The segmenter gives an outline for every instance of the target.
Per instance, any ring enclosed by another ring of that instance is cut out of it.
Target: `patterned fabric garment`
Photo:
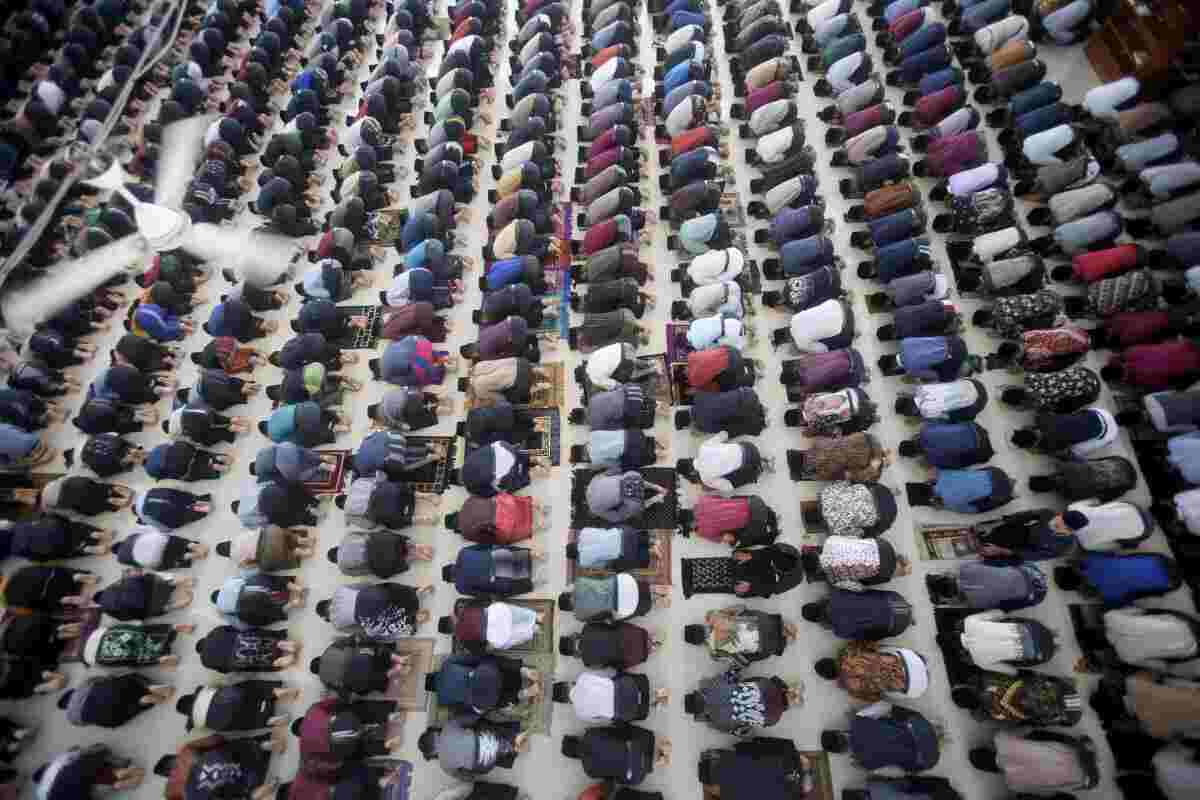
[[[744,618],[734,620],[722,619],[713,625],[708,640],[709,649],[713,658],[734,660],[740,663],[749,663],[742,655],[758,653],[760,645],[759,630],[755,620]]]
[[[855,699],[871,702],[879,701],[885,693],[904,693],[908,687],[908,676],[901,656],[880,652],[878,644],[873,642],[855,641],[846,646],[838,659],[838,677],[840,685]]]
[[[863,536],[863,529],[878,523],[878,515],[873,496],[869,488],[864,485],[840,481],[832,483],[821,492],[819,500],[821,513],[830,535],[853,536]]]
[[[1059,328],[1028,331],[1021,335],[1022,347],[1022,362],[1026,369],[1052,368],[1061,357],[1069,355],[1081,355],[1090,349],[1090,338],[1086,331],[1072,327]]]
[[[735,684],[730,696],[731,714],[733,720],[749,728],[766,726],[766,703],[759,686],[755,681]]]
[[[1034,293],[999,298],[992,309],[993,326],[997,334],[1004,338],[1017,339],[1026,330],[1056,327],[1066,321],[1062,316],[1063,307],[1061,298],[1055,293],[1047,290],[1042,290]]]
[[[232,672],[252,672],[272,669],[274,662],[277,657],[276,646],[278,642],[277,638],[256,635],[251,631],[238,636],[232,658]]]
[[[1080,700],[1077,694],[1064,696],[1063,685],[1053,678],[1029,672],[1023,675],[1007,675],[1002,673],[984,672],[980,679],[981,710],[994,720],[1021,723],[1044,724],[1063,724],[1064,713],[1071,710],[1068,704],[1074,702],[1077,710]]]
[[[359,619],[359,625],[368,637],[375,640],[390,641],[413,635],[416,630],[413,617],[402,607],[393,604],[378,615]]]
[[[1133,311],[1150,309],[1157,305],[1157,287],[1151,272],[1147,270],[1142,270],[1104,279],[1088,287],[1088,306],[1091,313],[1103,317],[1109,316],[1122,311]]]
[[[1092,370],[1082,367],[1073,367],[1052,373],[1028,373],[1025,377],[1026,386],[1035,399],[1035,403],[1040,409],[1065,413],[1075,410],[1093,401],[1099,394],[1101,386],[1098,376]]]
[[[802,417],[809,431],[814,434],[825,434],[837,431],[840,425],[853,419],[856,412],[853,390],[846,389],[838,392],[814,394],[805,398],[802,408]]]
[[[103,634],[96,655],[96,664],[110,663],[151,665],[156,664],[159,658],[169,652],[169,642],[167,638],[152,635],[139,626],[131,625],[118,625],[111,628]]]

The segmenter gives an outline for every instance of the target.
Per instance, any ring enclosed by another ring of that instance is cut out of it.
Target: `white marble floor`
[[[655,712],[645,724],[675,744],[672,765],[651,775],[642,787],[679,799],[699,796],[695,767],[701,749],[727,744],[730,740],[692,722],[682,711],[681,696],[719,667],[682,640],[682,625],[697,621],[722,598],[698,596],[686,602],[676,588],[671,609],[652,613],[643,624],[665,633],[669,644],[643,667],[655,686],[668,686],[674,694],[669,708]],[[927,654],[932,673],[931,690],[912,706],[944,726],[947,736],[935,774],[947,776],[970,800],[999,800],[1006,792],[998,777],[979,774],[967,764],[967,750],[987,740],[991,728],[951,705],[922,576],[935,564],[917,560],[915,574],[889,585],[913,601],[917,623],[898,642]],[[815,675],[812,663],[834,652],[838,644],[828,633],[800,620],[799,606],[824,594],[823,586],[806,586],[753,606],[782,612],[801,624],[801,638],[783,657],[757,666],[755,672],[803,680],[807,686],[805,707],[789,711],[771,734],[792,737],[801,748],[817,748],[821,729],[842,723],[852,706],[844,694]],[[71,728],[50,696],[3,707],[3,712],[39,726],[38,738],[17,762],[26,773],[65,746],[106,741],[147,768],[184,739],[184,719],[171,708],[154,709],[120,731]],[[303,665],[280,676],[304,692],[292,711],[298,715],[320,696],[322,687],[306,666],[334,637],[333,629],[317,617],[311,607],[344,579],[322,554],[344,535],[341,514],[334,509],[319,524],[319,556],[298,570],[302,581],[313,589],[308,609],[293,615],[287,630],[304,643]],[[875,340],[874,331],[888,317],[867,314],[864,296],[878,288],[857,279],[852,266],[865,257],[848,245],[852,227],[841,221],[848,204],[835,189],[841,172],[830,168],[817,111],[827,103],[811,95],[813,76],[798,94],[818,157],[818,174],[840,254],[850,267],[844,274],[863,332],[856,343],[870,365],[887,348]],[[567,800],[589,783],[578,764],[559,756],[560,737],[583,729],[566,707],[556,707],[550,736],[539,736],[512,771],[497,770],[488,778],[520,785],[534,800]],[[770,329],[786,324],[784,316],[761,310],[749,323],[760,334],[751,354],[769,365],[758,387],[772,424],[758,442],[782,467],[786,448],[803,445],[802,437],[781,423],[787,403],[778,378],[781,352],[772,352],[765,340]],[[255,431],[230,448],[238,459],[233,476],[202,488],[214,493],[217,512],[181,533],[213,544],[240,530],[229,505],[249,477],[245,469],[265,440]],[[1005,511],[1061,502],[1028,494],[1024,478],[1050,464],[1006,446],[1008,434],[1026,418],[993,402],[980,417],[998,448],[992,464],[1005,468],[1020,483],[1019,498]],[[564,466],[532,487],[532,493],[553,506],[552,525],[538,543],[553,553],[546,569],[548,595],[564,588],[564,562],[560,555],[568,524],[569,468]],[[647,313],[655,335],[646,352],[664,351],[664,324],[679,289],[666,281],[677,259],[665,249],[667,230],[661,225],[643,258],[655,267],[658,307]],[[799,543],[803,535],[798,501],[815,496],[819,484],[792,484],[782,468],[756,488],[782,518],[785,542]],[[456,553],[461,540],[441,528],[429,527],[411,531],[418,540],[436,545],[434,565],[418,565],[405,579],[439,582],[432,606],[435,616],[446,613],[456,597],[436,571]],[[1040,48],[1051,78],[1063,84],[1066,101],[1076,102],[1096,81],[1081,48]],[[1061,652],[1044,670],[1068,676],[1078,655],[1065,606],[1076,597],[1053,588],[1045,602],[1030,613],[1060,633]],[[213,556],[192,570],[199,582],[196,605],[172,618],[197,622],[201,633],[220,622],[207,596],[234,569],[229,561]],[[407,721],[402,755],[417,763],[412,796],[426,800],[455,781],[433,765],[423,763],[415,745],[426,715],[414,712]],[[366,406],[382,397],[385,387],[371,382],[364,362],[347,371],[367,384],[346,402],[355,427],[337,446],[352,447],[368,432]],[[186,636],[180,648],[184,663],[176,670],[154,675],[186,692],[220,677],[203,669]],[[458,231],[467,244],[460,252],[477,254],[487,232],[482,225],[494,156],[484,149],[481,190],[473,205],[475,223]],[[562,125],[568,145],[561,158],[562,175],[574,174],[574,127],[579,107],[578,83],[569,83],[563,94]],[[1091,735],[1100,746],[1103,781],[1088,797],[1116,798],[1111,758],[1091,709],[1075,731]],[[451,312],[456,328],[451,347],[474,339],[469,310],[478,306],[479,287],[470,285],[466,302]],[[899,552],[914,555],[913,516],[902,501],[900,517],[887,536]],[[664,421],[654,434],[671,445],[669,460],[694,454],[699,438],[671,430]],[[887,414],[872,432],[890,449],[915,430]],[[745,165],[744,143],[735,141],[732,160],[743,203],[750,201],[749,181],[758,173]],[[902,385],[874,369],[868,391],[884,410]],[[863,775],[842,756],[831,758],[836,789],[858,786]],[[679,539],[674,546],[674,584],[679,585],[679,557],[715,554],[708,543]],[[924,471],[917,463],[903,461],[890,467],[883,480],[898,488]],[[360,291],[350,302],[368,302],[389,277],[396,257],[393,252],[376,268],[376,289]],[[733,95],[722,43],[715,44],[725,115]],[[70,425],[52,430],[50,439],[59,448],[82,446],[83,437]],[[286,781],[296,772],[297,750],[294,738],[287,754],[275,760],[274,773]],[[114,558],[81,560],[80,564],[101,574],[105,583],[120,574]],[[162,795],[163,781],[152,776],[128,798],[144,800]],[[971,328],[964,334],[974,353],[991,352],[997,343]],[[655,177],[642,184],[647,209],[662,204]],[[243,412],[257,419],[269,413],[270,401],[260,395]],[[566,679],[582,670],[579,661],[559,658],[557,677]],[[649,73],[654,50],[644,16],[643,66]],[[285,324],[300,308],[294,297],[284,310],[269,315]],[[445,510],[457,509],[465,493],[455,488],[446,494]],[[563,446],[586,440],[586,429],[567,429]],[[129,514],[100,521],[120,531],[131,523]],[[983,377],[991,390],[1012,378],[1004,372]],[[183,344],[188,353],[202,348],[207,338],[199,333]],[[506,62],[497,69],[497,92],[508,91]],[[141,473],[120,479],[140,489],[151,485]],[[255,377],[272,384],[281,373],[265,367]],[[188,362],[180,371],[181,385],[192,382],[195,368]],[[77,665],[68,668],[73,684],[84,679],[88,671]],[[162,441],[161,431],[133,437],[149,445]],[[456,420],[447,417],[433,433],[451,433]],[[576,353],[558,353],[571,369],[581,360]],[[571,618],[558,620],[561,632],[576,630],[577,623]],[[429,72],[435,75],[441,47],[434,45]],[[332,116],[338,120],[354,106],[349,98]],[[569,386],[567,408],[576,406],[578,387]],[[271,350],[287,339],[281,333],[264,345]],[[965,317],[979,304],[970,300],[960,303]],[[224,285],[218,274],[209,293],[215,297]],[[750,256],[761,260],[770,254],[752,245]],[[1165,602],[1191,605],[1182,592]],[[581,5],[573,1],[573,18],[579,28]],[[1165,549],[1158,534],[1145,547]],[[77,369],[86,384],[94,368]],[[899,104],[901,90],[891,89],[888,98]],[[1129,454],[1123,438],[1112,451]],[[107,349],[121,331],[100,340]],[[937,241],[933,251],[943,260],[945,248]],[[448,639],[438,638],[438,652],[447,650]],[[411,166],[411,155],[406,152],[397,162]],[[869,28],[862,3],[855,8]],[[1133,499],[1148,499],[1143,485]],[[206,306],[195,315],[202,321],[209,311]],[[407,200],[407,183],[396,185]],[[919,519],[936,518],[925,508]],[[431,625],[420,634],[437,636]],[[919,181],[926,193],[932,181]]]

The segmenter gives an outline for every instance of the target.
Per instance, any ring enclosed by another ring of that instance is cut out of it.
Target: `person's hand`
[[[752,554],[748,552],[744,551],[738,551],[733,554],[733,560],[740,563],[744,563],[750,561],[752,558]]]
[[[980,547],[979,552],[981,558],[998,558],[1010,555],[1011,551],[1005,548],[991,544],[985,544]]]

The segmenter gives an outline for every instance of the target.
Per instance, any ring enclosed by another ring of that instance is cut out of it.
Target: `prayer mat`
[[[355,306],[338,306],[339,310],[354,315],[366,316],[368,323],[365,329],[357,329],[352,333],[334,342],[343,349],[351,350],[362,349],[375,349],[378,345],[384,307],[377,305],[366,306],[362,305]]]
[[[543,692],[533,703],[523,702],[492,711],[484,717],[491,721],[503,723],[520,722],[522,732],[549,735],[553,713],[553,704],[551,693],[555,677],[555,656],[551,653],[525,653],[518,657],[524,666],[541,672]],[[454,716],[455,711],[438,703],[436,693],[426,693],[429,698],[429,718],[432,724],[445,724]],[[439,654],[434,661],[434,670],[440,667],[448,656]]]
[[[687,357],[693,350],[687,339],[689,324],[681,322],[666,322],[666,355],[669,364],[686,363]]]
[[[533,418],[534,429],[533,434],[516,448],[531,457],[540,457],[547,460],[551,466],[559,466],[561,462],[561,413],[559,409],[535,408],[527,408],[524,412]],[[467,455],[479,448],[469,445],[464,445]]]
[[[671,544],[674,532],[669,530],[649,531],[652,537],[659,545],[663,552],[663,557],[656,559],[652,557],[650,567],[633,570],[629,573],[652,584],[663,585],[672,585],[671,566]],[[611,574],[610,570],[592,568],[578,569],[575,561],[568,558],[566,571],[568,584],[573,582],[577,574],[588,576],[600,576]],[[569,530],[567,537],[568,544],[577,542],[579,531]]]
[[[917,550],[923,560],[973,560],[977,558],[980,543],[974,527],[970,525],[944,525],[921,523],[917,522],[916,527]]]
[[[302,484],[310,493],[316,496],[333,495],[341,493],[347,481],[347,474],[352,463],[352,450],[319,450],[320,455],[330,455],[335,456],[337,460],[333,471],[328,473],[325,479],[317,481],[307,481]]]
[[[434,461],[423,466],[418,469],[405,472],[401,483],[413,486],[419,492],[442,494],[451,484],[451,478],[460,465],[457,460],[461,449],[455,436],[427,436],[406,434],[407,443],[419,445],[424,444],[444,443],[448,451],[445,459]]]
[[[557,264],[544,267],[544,278],[547,284],[547,290],[543,297],[555,297],[558,314],[557,318],[545,317],[540,328],[536,331],[540,339],[547,342],[567,342],[570,320],[571,272],[569,263],[565,266]],[[556,354],[560,352],[557,347],[552,353]]]
[[[100,609],[80,609],[74,608],[65,610],[61,616],[62,623],[79,623],[82,627],[80,637],[66,641],[61,652],[60,663],[81,663],[84,646],[90,634],[100,627],[102,615]]]
[[[525,404],[515,404],[514,408],[529,410],[532,408],[545,409],[549,407],[560,410],[565,404],[566,392],[565,388],[568,375],[565,365],[561,362],[552,362],[532,365],[545,375],[551,385],[550,394],[550,403],[547,404],[542,396],[538,396],[539,405],[535,407]],[[468,393],[464,398],[464,413],[476,407],[476,400]]]
[[[1121,662],[1115,650],[1106,638],[1103,615],[1106,610],[1102,604],[1069,604],[1068,608],[1077,643],[1083,655],[1075,664],[1074,671],[1088,673],[1104,673],[1111,670],[1126,671],[1130,669]]]
[[[645,375],[635,383],[643,387],[644,392],[652,396],[658,401],[670,404],[676,404],[677,393],[673,382],[668,377],[671,373],[667,353],[638,356],[638,361],[647,364],[653,365],[655,369],[653,373]],[[581,405],[586,408],[592,394],[598,391],[590,382],[585,380],[581,386]]]
[[[962,608],[934,607],[934,613],[937,643],[942,652],[949,683],[951,687],[967,684],[973,684],[980,671],[971,658],[969,653],[961,643],[962,623],[965,618],[976,612],[970,609]]]
[[[523,657],[527,654],[546,654],[553,655],[557,653],[557,638],[555,632],[556,600],[550,599],[506,598],[502,602],[531,609],[537,612],[544,612],[546,621],[538,627],[535,637],[525,644],[499,651],[508,654]],[[454,613],[458,613],[472,601],[463,597],[455,602]],[[452,640],[452,652],[459,653],[469,652],[456,640]]]
[[[685,600],[697,594],[734,594],[733,559],[727,556],[721,557],[691,558],[681,558],[681,583]]]
[[[408,674],[391,680],[385,696],[389,699],[397,702],[399,710],[408,711],[426,711],[429,706],[429,695],[424,689],[424,681],[433,664],[437,639],[424,637],[411,637],[394,642],[392,646],[397,655],[409,656],[412,668]]]
[[[679,516],[678,477],[676,469],[663,467],[647,467],[637,471],[648,481],[666,489],[667,493],[664,499],[644,509],[642,513],[621,523],[642,530],[673,530],[677,529]],[[611,527],[612,523],[591,513],[587,505],[586,494],[587,486],[594,477],[606,471],[602,469],[588,468],[576,468],[572,475],[572,488],[571,492],[572,512],[571,528],[577,530],[584,527]]]

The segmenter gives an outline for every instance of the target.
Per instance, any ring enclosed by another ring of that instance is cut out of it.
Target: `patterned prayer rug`
[[[659,545],[663,554],[661,558],[652,558],[650,567],[632,570],[631,574],[636,577],[643,578],[652,584],[671,585],[672,581],[671,559],[673,531],[668,530],[650,531],[650,534]],[[566,559],[567,584],[573,582],[577,574],[588,576],[600,576],[612,573],[608,570],[590,568],[586,569],[578,569],[575,560]],[[569,530],[567,539],[568,543],[575,543],[578,538],[578,530]]]
[[[518,450],[527,454],[531,457],[540,457],[546,459],[553,467],[561,464],[561,414],[559,409],[537,408],[526,408],[524,412],[533,418],[534,432],[524,443],[518,443]],[[477,448],[469,445],[464,445],[467,456]]]
[[[392,644],[397,655],[409,656],[412,668],[408,674],[392,679],[385,696],[397,702],[399,710],[410,711],[426,711],[429,706],[429,695],[424,688],[425,677],[432,668],[437,639],[422,637],[413,637],[400,640]]]
[[[696,594],[734,594],[733,558],[726,556],[719,557],[691,558],[681,558],[681,584],[685,600]]]
[[[348,472],[352,462],[352,450],[319,450],[320,455],[331,455],[337,458],[334,470],[328,473],[325,479],[318,481],[308,481],[303,484],[308,491],[315,496],[332,495],[339,494],[345,486]]]
[[[446,491],[457,468],[461,465],[459,460],[462,449],[455,436],[427,436],[409,434],[405,437],[410,444],[426,444],[443,443],[446,447],[446,458],[431,462],[418,469],[406,472],[400,483],[414,486],[415,491],[440,494]]]
[[[527,409],[535,408],[544,409],[550,407],[560,409],[565,405],[566,392],[565,387],[568,374],[565,365],[561,362],[535,364],[534,368],[545,375],[551,386],[549,394],[551,400],[547,403],[543,395],[537,395],[538,405],[534,407],[522,404],[515,405],[514,408]],[[475,400],[469,393],[464,396],[464,412],[468,412],[477,405]]]
[[[641,385],[646,393],[652,395],[656,400],[669,404],[675,404],[677,395],[676,389],[672,381],[668,377],[671,372],[667,354],[663,353],[638,356],[638,361],[654,366],[654,373],[646,375],[636,382]],[[597,390],[586,379],[581,386],[581,404],[586,407],[592,394]]]
[[[638,470],[646,480],[666,489],[667,493],[663,500],[645,508],[642,513],[622,523],[643,530],[675,530],[678,523],[679,500],[678,495],[678,475],[675,469],[662,467],[649,467]],[[586,497],[587,486],[594,477],[606,471],[602,469],[588,468],[576,468],[572,475],[572,528],[577,530],[584,527],[608,527],[614,524],[591,513],[588,507]]]
[[[686,363],[688,354],[694,351],[687,339],[689,324],[682,322],[666,322],[666,355],[669,364]]]
[[[379,342],[379,334],[382,323],[383,306],[375,305],[367,306],[359,305],[357,306],[338,306],[339,310],[355,315],[366,316],[368,323],[365,329],[355,329],[353,333],[334,342],[343,349],[351,350],[360,349],[375,349]]]
[[[486,715],[487,719],[496,722],[520,722],[522,731],[534,734],[549,735],[553,714],[552,689],[555,678],[555,655],[551,653],[525,653],[520,655],[519,659],[525,667],[537,670],[541,673],[543,691],[536,701],[529,703],[523,702],[494,711]],[[455,714],[453,710],[438,703],[436,693],[428,693],[430,722],[444,724]],[[438,669],[448,656],[440,655],[435,657],[433,669]]]
[[[916,540],[918,552],[923,560],[973,560],[978,556],[979,540],[972,525],[944,525],[916,523]]]

